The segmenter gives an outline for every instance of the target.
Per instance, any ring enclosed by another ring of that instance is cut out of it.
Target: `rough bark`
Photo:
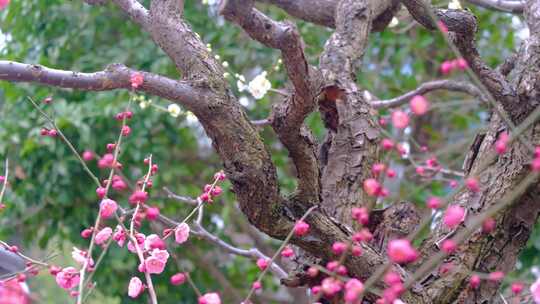
[[[349,226],[353,226],[351,215],[352,208],[362,206],[373,207],[375,200],[364,192],[361,186],[364,179],[370,178],[372,165],[379,160],[379,153],[378,142],[380,138],[380,130],[373,114],[373,109],[356,84],[356,74],[357,62],[362,56],[367,45],[374,15],[371,2],[365,1],[340,1],[336,13],[336,30],[326,43],[324,51],[320,58],[320,65],[323,76],[324,86],[323,91],[319,99],[320,109],[330,133],[326,143],[327,149],[322,151],[321,159],[326,162],[321,163],[322,177],[322,191],[323,207],[328,213]]]
[[[149,11],[136,0],[113,0],[130,18],[148,32],[156,43],[170,58],[182,75],[182,81],[143,72],[144,82],[139,89],[183,105],[197,116],[222,160],[242,211],[252,225],[272,237],[282,240],[311,205],[320,206],[305,219],[311,226],[308,236],[294,236],[291,241],[322,263],[339,258],[330,249],[334,242],[348,242],[355,226],[350,216],[352,208],[359,206],[374,207],[374,199],[362,192],[362,181],[371,176],[371,166],[379,160],[380,127],[374,117],[374,106],[395,106],[407,101],[411,95],[441,88],[464,92],[485,100],[494,97],[493,112],[508,113],[512,123],[523,123],[538,107],[540,95],[540,0],[528,0],[523,12],[532,34],[516,55],[515,61],[493,70],[483,62],[475,47],[476,19],[470,12],[459,10],[434,10],[422,0],[402,0],[414,19],[430,30],[438,27],[434,16],[441,19],[450,31],[450,36],[490,96],[467,84],[444,81],[428,84],[409,94],[386,101],[369,102],[356,83],[356,72],[372,31],[385,27],[399,6],[399,1],[351,0],[264,0],[282,8],[293,16],[335,28],[320,58],[319,68],[310,67],[304,57],[304,45],[293,23],[272,20],[254,8],[253,1],[228,0],[222,3],[222,12],[226,18],[238,24],[254,39],[281,52],[292,89],[283,103],[274,108],[271,123],[279,138],[289,152],[297,171],[299,187],[296,194],[287,199],[279,191],[276,170],[266,147],[229,88],[220,63],[209,54],[200,38],[182,18],[183,0],[153,0]],[[446,258],[455,264],[454,272],[442,277],[435,271],[429,271],[402,296],[408,303],[491,303],[495,301],[498,284],[484,284],[477,290],[468,290],[466,282],[471,271],[511,270],[540,212],[538,183],[534,183],[509,208],[497,214],[497,229],[488,236],[474,233],[458,253]],[[525,141],[515,141],[505,154],[491,159],[492,146],[499,133],[512,128],[498,114],[493,114],[486,134],[480,134],[471,149],[464,168],[467,174],[478,177],[483,187],[478,194],[460,190],[450,202],[466,207],[471,217],[497,205],[501,197],[507,197],[530,170],[531,150]],[[95,73],[78,73],[51,69],[40,66],[0,61],[0,79],[16,82],[32,82],[45,85],[95,91],[131,88],[130,77],[135,71],[120,65],[112,65],[104,71]],[[363,253],[360,257],[348,256],[344,263],[350,275],[365,280],[387,263],[383,250],[388,239],[406,236],[419,224],[419,214],[411,204],[401,203],[384,210],[375,210],[371,227],[375,235],[374,243],[362,245]],[[436,244],[450,232],[441,226],[422,245],[423,260],[407,269],[400,269],[404,278],[411,278],[422,263],[442,254]],[[315,152],[316,143],[302,121],[318,106],[329,132],[318,156]],[[540,145],[540,125],[536,123],[521,136],[534,145]],[[505,1],[475,0],[477,4],[512,10]],[[462,235],[471,224],[468,220],[458,232]],[[97,5],[103,1],[87,0]]]

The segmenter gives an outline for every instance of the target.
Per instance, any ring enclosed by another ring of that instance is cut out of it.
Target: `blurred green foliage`
[[[119,131],[119,124],[113,117],[128,105],[128,92],[118,91],[101,93],[63,90],[35,85],[0,82],[0,158],[9,157],[12,171],[10,189],[5,199],[7,207],[0,216],[0,239],[20,237],[29,245],[34,244],[66,253],[66,244],[85,248],[87,241],[80,238],[79,231],[93,224],[98,204],[94,185],[74,156],[61,141],[39,136],[39,129],[47,123],[27,101],[27,95],[39,101],[49,95],[55,99],[52,105],[44,107],[47,112],[53,113],[58,124],[79,151],[90,150],[103,155],[107,143],[114,142]],[[53,0],[12,1],[7,10],[0,12],[0,29],[7,39],[4,47],[0,49],[0,58],[28,63],[39,63],[53,68],[90,72],[104,69],[110,63],[122,63],[133,68],[178,77],[173,64],[152,42],[148,35],[142,32],[114,4],[92,7],[77,1]],[[135,102],[132,107],[135,117],[129,122],[133,132],[123,144],[121,158],[126,176],[133,182],[144,174],[143,159],[151,153],[161,169],[154,181],[151,204],[159,206],[164,214],[180,219],[187,215],[189,208],[165,197],[160,188],[167,186],[176,193],[195,196],[222,166],[205,139],[203,131],[184,115],[174,118],[155,107],[141,109]],[[402,22],[396,28],[372,35],[358,75],[359,84],[382,99],[396,96],[413,89],[423,82],[440,78],[438,67],[443,60],[454,58],[441,35],[423,30],[401,14]],[[195,1],[186,1],[185,17],[205,42],[211,44],[214,53],[229,63],[231,86],[236,89],[235,73],[243,74],[249,80],[263,70],[271,70],[279,58],[279,53],[249,39],[243,32],[216,15],[216,9]],[[466,96],[440,92],[429,95],[436,106],[431,122],[418,125],[412,134],[422,132],[430,136],[422,143],[430,146],[442,163],[458,169],[475,130],[483,126],[487,115],[486,110]],[[481,54],[491,66],[496,66],[518,46],[511,15],[475,9],[480,25],[478,41]],[[132,303],[126,295],[128,277],[137,274],[135,257],[113,246],[103,264],[96,272],[99,294],[109,297],[105,302]],[[218,290],[222,288],[208,271],[190,263],[200,261],[201,253],[220,250],[194,239],[189,246],[174,249],[192,272],[193,279],[202,290]],[[450,190],[444,182],[419,183],[414,179],[399,178],[397,192],[385,201],[407,200],[421,204],[429,194],[444,195]],[[254,265],[243,258],[228,258],[216,264],[232,285],[245,293],[258,273]],[[284,150],[270,129],[266,128],[260,132],[273,155],[283,192],[291,192],[295,187],[294,172]],[[167,283],[169,275],[180,270],[171,262],[166,273],[154,277],[161,303],[194,303],[195,295],[188,285],[174,287]],[[315,65],[331,30],[296,20],[305,42],[308,61]],[[207,214],[219,215],[225,227],[234,226],[234,195],[226,190],[226,195],[208,209]],[[279,95],[271,94],[261,100],[251,100],[247,108],[248,115],[255,120],[268,117],[272,104],[279,101]],[[540,236],[536,230],[520,261],[524,268],[538,263],[540,258]],[[317,113],[308,117],[308,123],[317,137],[322,140],[325,132]],[[274,88],[283,87],[287,78],[281,69],[268,74]],[[277,8],[261,5],[260,9],[279,21],[290,17]],[[231,241],[215,221],[207,220],[207,227],[225,239]],[[90,168],[103,178],[108,174],[91,161]],[[57,293],[40,287],[48,285],[30,284],[44,295]],[[168,101],[147,96],[156,105],[167,107]],[[114,194],[117,200],[126,205],[126,195]],[[453,79],[466,79],[464,75],[452,74]],[[51,245],[51,240],[60,241],[60,245]],[[248,92],[237,92],[239,96],[248,96]],[[465,139],[461,147],[454,144]],[[408,165],[398,159],[395,164]]]

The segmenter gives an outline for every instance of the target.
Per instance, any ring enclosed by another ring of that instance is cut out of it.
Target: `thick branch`
[[[83,73],[54,69],[38,65],[25,64],[11,61],[6,61],[0,60],[0,80],[4,80],[14,82],[29,82],[58,87],[91,91],[104,91],[118,89],[132,89],[130,78],[134,73],[141,73],[144,79],[143,84],[137,89],[145,92],[171,100],[179,102],[189,107],[196,105],[198,100],[202,98],[204,94],[202,90],[193,87],[192,84],[186,81],[176,81],[163,76],[145,72],[140,72],[128,68],[120,64],[113,64],[109,66],[103,71],[92,73]]]
[[[148,30],[150,23],[150,19],[149,14],[146,8],[136,0],[113,0],[113,2],[119,6],[133,21],[140,25],[143,29]]]
[[[450,80],[436,80],[421,84],[419,87],[414,90],[397,97],[391,99],[385,100],[372,101],[371,104],[375,109],[382,108],[386,108],[397,107],[407,103],[413,96],[425,94],[432,91],[439,90],[446,90],[451,91],[462,92],[478,98],[483,101],[485,101],[485,97],[479,89],[475,86],[467,82],[462,82]]]
[[[213,59],[207,50],[205,45],[198,36],[182,18],[183,8],[183,1],[173,0],[152,0],[150,10],[150,27],[149,31],[153,39],[156,43],[171,59],[175,64],[179,72],[183,73],[184,78],[191,79],[202,79],[208,82],[212,86],[219,86],[223,90],[226,86],[225,81],[222,76],[224,72],[220,63]]]
[[[465,0],[468,2],[485,8],[497,10],[505,12],[515,13],[522,14],[524,9],[525,1],[498,0]]]
[[[279,7],[292,16],[302,19],[306,21],[321,25],[328,27],[335,28],[336,24],[335,19],[336,8],[339,1],[335,0],[258,0],[258,1],[272,4]],[[383,1],[377,1],[373,2],[382,9],[375,12],[372,30],[377,31],[383,31],[399,8],[399,1],[391,0],[385,0]]]
[[[254,1],[227,0],[222,2],[221,13],[226,19],[235,23],[242,27],[250,37],[264,44],[269,47],[281,50],[284,65],[288,75],[294,87],[294,94],[282,104],[275,107],[272,116],[272,125],[281,141],[290,153],[290,156],[295,164],[298,177],[298,197],[299,201],[315,203],[319,198],[319,171],[314,140],[310,132],[303,124],[305,117],[315,109],[314,93],[317,89],[313,79],[318,78],[315,71],[311,71],[304,55],[303,42],[294,24],[287,22],[276,22],[254,8]]]
[[[362,56],[367,45],[373,16],[373,8],[377,1],[359,1],[345,0],[338,3],[336,15],[336,30],[326,43],[324,51],[320,58],[320,65],[324,78],[324,89],[319,99],[319,107],[324,121],[330,133],[326,142],[321,149],[322,181],[322,195],[325,210],[342,222],[353,226],[350,214],[352,208],[360,206],[373,207],[374,199],[362,191],[361,183],[371,175],[371,166],[378,161],[379,153],[378,141],[380,129],[372,114],[372,108],[357,86],[355,80],[357,68],[356,64]]]

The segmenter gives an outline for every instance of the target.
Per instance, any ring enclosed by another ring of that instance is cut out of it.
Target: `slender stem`
[[[88,265],[89,260],[91,260],[94,246],[95,242],[95,238],[101,221],[101,217],[98,212],[95,223],[88,251],[88,256],[84,263],[82,268],[80,272],[80,280],[78,288],[77,304],[82,304],[84,289],[85,276]],[[122,123],[121,130],[118,137],[114,151],[112,166],[109,175],[105,189],[105,197],[107,197],[110,187],[112,183],[112,178],[114,174],[114,168],[117,164],[118,157],[123,136],[122,133],[123,128],[126,124],[126,119],[124,116]],[[62,136],[69,147],[73,147],[69,141],[65,136]],[[81,162],[86,166],[84,162],[80,157],[74,148],[71,150],[79,157]],[[99,188],[101,185],[96,176],[96,180]],[[128,107],[129,110],[131,103],[131,97]],[[60,130],[58,129],[59,134],[62,134]],[[91,174],[91,171],[87,171]]]
[[[2,204],[3,197],[7,186],[9,173],[9,160],[7,157],[5,160],[5,168],[4,179],[1,190],[0,191],[0,204]]]
[[[144,258],[143,253],[139,246],[137,239],[134,233],[135,229],[134,228],[135,220],[139,210],[142,203],[138,201],[130,223],[130,237],[131,241],[134,245],[138,256],[141,263],[144,263],[145,259]],[[148,290],[152,304],[158,304],[157,298],[151,277],[151,275],[148,271],[144,271],[145,278],[147,283]],[[148,171],[145,177],[144,182],[141,189],[144,192],[148,181],[151,175],[152,165],[152,155],[150,155],[148,165]]]
[[[37,104],[30,96],[26,96],[33,105],[40,113],[54,128],[58,133],[62,139],[77,158],[78,158],[84,169],[94,181],[99,188],[100,182],[96,175],[94,175],[80,155],[71,143],[64,134],[58,127],[53,119],[40,107]]]

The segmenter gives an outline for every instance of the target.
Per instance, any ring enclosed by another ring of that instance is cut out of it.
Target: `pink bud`
[[[399,129],[403,129],[407,127],[409,123],[409,118],[407,114],[403,111],[399,110],[397,110],[393,112],[391,117],[392,119],[393,126]]]
[[[388,246],[387,253],[391,260],[396,263],[401,264],[413,262],[417,259],[419,255],[415,248],[411,244],[409,240],[405,239],[396,239],[389,241]]]
[[[134,73],[133,73],[130,78],[131,85],[133,89],[137,89],[139,86],[143,84],[144,80],[144,78],[142,74],[138,72]]]
[[[119,179],[112,182],[112,188],[117,191],[122,191],[128,188],[127,184],[121,179]]]
[[[124,125],[121,130],[122,137],[123,136],[128,136],[131,132],[131,128],[129,126],[125,125]]]
[[[114,159],[114,155],[110,153],[108,153],[104,155],[98,160],[98,167],[103,169],[104,168],[113,168],[115,163]]]
[[[442,251],[448,254],[454,253],[456,251],[457,247],[456,243],[452,240],[450,239],[446,239],[448,240],[444,240],[441,246]]]
[[[8,250],[14,253],[17,253],[19,250],[17,246],[13,245],[9,247]]]
[[[287,246],[282,250],[281,255],[282,257],[286,258],[290,258],[294,256],[294,252],[292,248],[288,246]]]
[[[386,138],[381,141],[382,148],[385,150],[392,150],[394,147],[394,142],[390,139]]]
[[[346,276],[347,274],[347,268],[343,265],[339,265],[336,271],[337,274],[342,276]]]
[[[358,299],[360,295],[363,291],[364,290],[364,286],[362,282],[357,279],[353,278],[349,280],[348,280],[346,284],[345,285],[345,291],[344,300],[348,303],[353,303],[358,300]]]
[[[319,272],[318,268],[311,266],[313,267],[309,267],[307,272],[309,277],[313,278],[318,277],[316,276],[320,273]]]
[[[452,188],[456,188],[458,186],[458,182],[454,180],[450,180],[452,181],[449,181],[449,186]]]
[[[396,171],[390,168],[389,168],[386,173],[387,177],[390,178],[394,178],[396,175]]]
[[[427,201],[427,204],[428,208],[433,209],[437,209],[441,207],[442,203],[440,199],[441,198],[435,197],[429,197]]]
[[[158,207],[150,207],[146,209],[146,219],[150,221],[154,221],[155,220],[159,217],[160,213],[160,211]]]
[[[424,175],[425,171],[425,168],[422,166],[417,166],[415,170],[417,174],[421,176]]]
[[[256,262],[257,265],[260,270],[263,271],[268,267],[268,260],[263,258],[259,258]]]
[[[471,178],[467,178],[465,182],[466,187],[472,192],[477,192],[480,190],[479,183],[477,179],[473,177],[469,177]]]
[[[462,70],[466,70],[468,67],[468,62],[463,58],[459,58],[457,59],[456,60],[456,64],[458,69]]]
[[[255,290],[258,290],[262,288],[262,285],[260,281],[256,281],[252,284],[252,288]]]
[[[531,164],[531,167],[534,172],[539,172],[540,170],[540,157],[536,157],[535,160],[534,158]]]
[[[420,95],[415,95],[410,101],[410,107],[412,112],[416,115],[424,115],[429,109],[430,105],[428,101],[424,96]]]
[[[147,201],[148,197],[148,193],[144,191],[138,190],[131,194],[131,195],[128,200],[130,204],[135,204],[139,203],[143,204]]]
[[[458,205],[452,205],[447,208],[447,209],[443,217],[443,222],[447,227],[452,229],[453,228],[457,227],[458,225],[462,223],[465,217],[465,209]]]
[[[332,246],[332,250],[335,255],[339,255],[343,254],[346,250],[348,245],[342,242],[334,242]]]
[[[328,270],[328,271],[332,272],[336,271],[339,265],[339,262],[337,261],[331,261],[327,263],[326,267]]]
[[[369,242],[373,237],[372,233],[366,228],[363,228],[358,232],[353,235],[353,241],[358,242]]]
[[[212,202],[210,195],[206,192],[202,194],[201,194],[199,198],[204,202]]]
[[[469,284],[471,288],[475,289],[479,287],[481,280],[479,276],[477,275],[472,275],[469,281]]]
[[[373,165],[372,170],[372,171],[374,175],[378,175],[383,172],[385,171],[386,167],[387,166],[383,163],[377,163]]]
[[[371,196],[375,196],[379,194],[381,189],[380,183],[375,179],[371,178],[367,179],[363,182],[363,188],[366,193],[367,194]]]
[[[367,225],[369,222],[369,213],[368,209],[364,207],[360,208],[354,207],[356,208],[352,208],[352,217],[356,220],[363,225]]]
[[[524,284],[520,282],[513,282],[511,285],[511,289],[513,294],[518,295],[522,292],[524,288]]]
[[[81,233],[81,237],[83,237],[85,239],[89,238],[92,235],[93,229],[88,228],[84,229]]]
[[[96,190],[96,193],[99,198],[104,198],[106,194],[106,189],[102,187],[98,187]]]
[[[170,283],[175,286],[182,285],[186,280],[186,275],[183,273],[177,273],[170,277]]]
[[[357,257],[362,255],[362,251],[363,252],[361,247],[359,246],[353,246],[351,251],[353,256]]]
[[[504,154],[507,150],[507,142],[500,139],[496,141],[494,145],[495,151],[499,154]]]
[[[496,221],[492,218],[487,218],[482,224],[482,232],[486,234],[488,234],[492,232],[495,229],[496,225]]]
[[[83,160],[88,162],[89,161],[93,160],[94,156],[94,153],[91,151],[87,150],[83,152],[82,156]]]
[[[115,150],[116,146],[116,144],[112,143],[108,143],[106,146],[106,150],[109,152],[111,152]]]
[[[211,194],[214,196],[218,196],[222,193],[222,189],[221,187],[216,185],[215,187],[214,185],[214,187]]]
[[[451,61],[443,61],[440,67],[440,70],[443,75],[446,75],[452,72],[453,68],[453,65]]]
[[[226,176],[223,170],[221,171],[220,171],[216,173],[215,172],[214,178],[215,180],[222,181],[226,179]]]
[[[335,295],[336,294],[341,291],[342,287],[341,283],[336,279],[332,277],[327,277],[322,281],[321,286],[321,290],[325,295],[330,297]]]
[[[157,173],[159,168],[157,164],[153,164],[151,167],[151,174],[154,175]]]
[[[387,285],[391,286],[402,283],[401,278],[397,273],[393,271],[389,271],[384,277],[384,281]]]
[[[307,234],[309,230],[310,227],[309,224],[301,220],[300,220],[295,224],[294,228],[294,232],[296,236],[303,236]]]
[[[58,131],[54,129],[50,129],[52,130],[49,130],[48,135],[51,137],[56,137],[58,135]]]

